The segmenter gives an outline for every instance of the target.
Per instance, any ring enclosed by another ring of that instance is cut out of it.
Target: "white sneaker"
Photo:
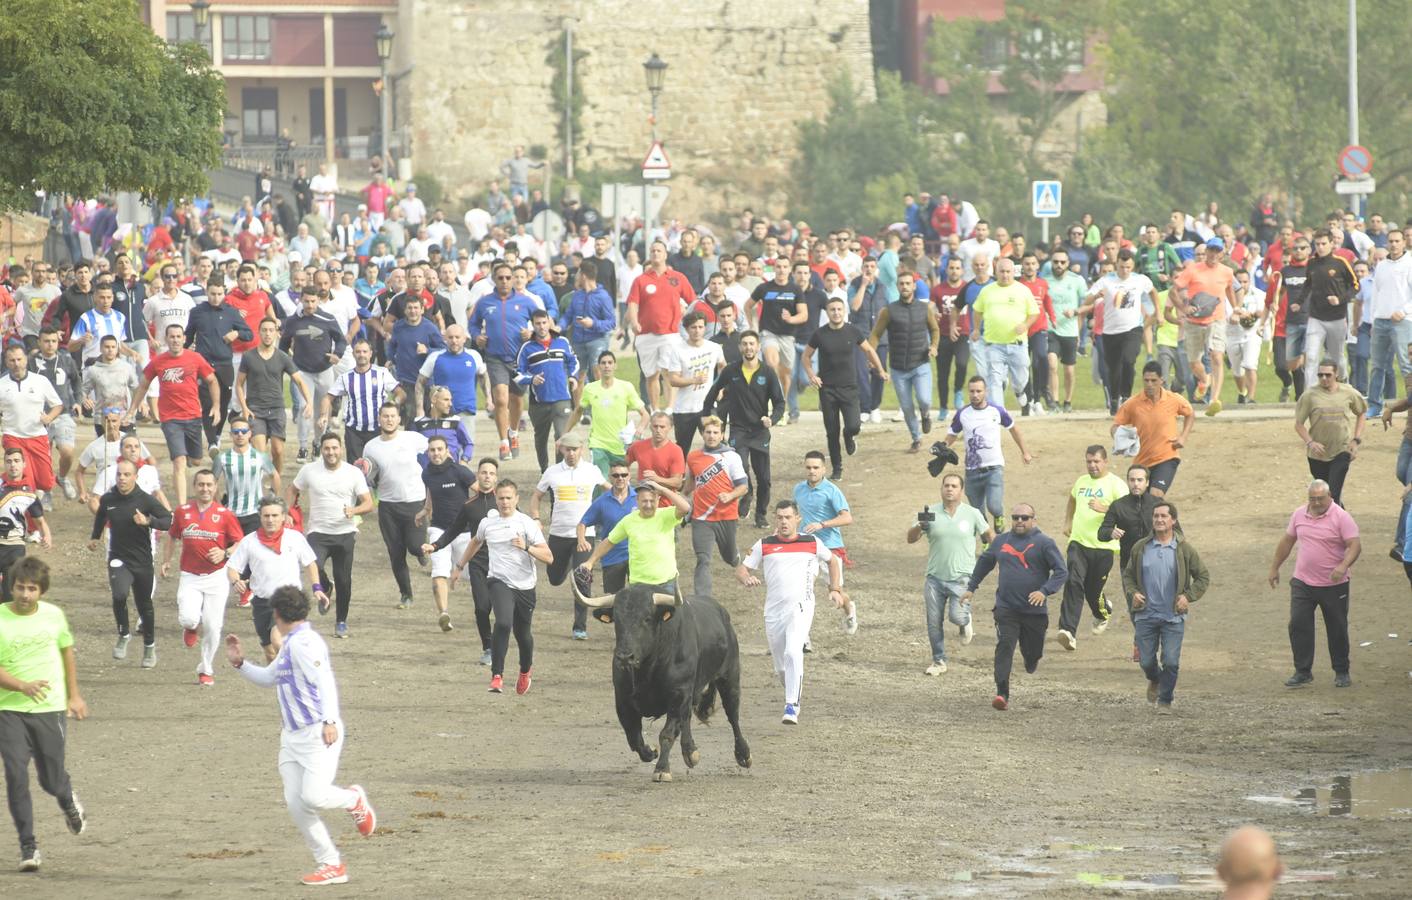
[[[1111,620],[1111,618],[1095,622],[1091,629],[1091,633],[1095,635],[1103,634],[1106,630]]]
[[[117,638],[112,653],[113,658],[118,660],[125,659],[129,642],[130,642],[130,635],[122,635]]]
[[[881,424],[883,420],[880,409],[874,409],[869,416],[869,422],[876,424]]]
[[[905,422],[905,418],[902,413],[898,412],[891,417],[890,421],[894,423],[900,423]]]
[[[797,704],[792,704],[786,703],[782,717],[782,724],[798,724],[799,716],[799,709]]]
[[[925,674],[929,676],[937,676],[944,673],[948,670],[947,664],[942,659],[934,662],[925,670]]]
[[[962,642],[963,645],[968,645],[974,640],[974,629],[971,622],[967,622],[962,628],[961,632]]]
[[[71,501],[77,499],[77,487],[73,480],[66,476],[62,481],[62,489],[66,498]]]
[[[157,663],[157,658],[155,644],[149,646],[145,646],[141,663],[141,668],[154,668]]]
[[[856,634],[858,627],[858,620],[856,610],[856,604],[850,602],[848,606],[845,610],[843,626],[845,634],[850,635]]]
[[[1069,651],[1074,651],[1077,645],[1077,641],[1072,633],[1064,629],[1058,630],[1058,641],[1063,648]]]

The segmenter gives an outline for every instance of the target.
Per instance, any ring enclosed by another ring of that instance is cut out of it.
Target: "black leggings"
[[[155,619],[153,603],[154,583],[154,571],[151,567],[134,568],[125,563],[119,566],[110,566],[108,570],[114,616],[119,636],[125,636],[130,633],[127,598],[131,594],[140,619],[144,645],[151,646],[155,644]]]
[[[1346,451],[1336,455],[1332,460],[1322,461],[1309,458],[1308,464],[1311,475],[1317,479],[1321,479],[1327,482],[1329,486],[1330,498],[1341,506],[1341,493],[1351,462],[1351,455]]]
[[[1131,396],[1135,377],[1135,362],[1142,348],[1143,331],[1140,327],[1117,334],[1101,334],[1101,340],[1108,387],[1110,412],[1116,412],[1115,404],[1119,404]]]
[[[426,540],[426,530],[424,525],[417,525],[415,519],[425,505],[419,501],[380,501],[378,507],[378,524],[383,541],[387,548],[390,565],[402,599],[413,597],[411,580],[407,559],[409,555],[420,558],[422,545]]]
[[[1049,397],[1049,362],[1048,331],[1041,330],[1028,336],[1028,349],[1030,353],[1030,378],[1026,390],[1027,401],[1034,402],[1048,400],[1052,402],[1053,397]]]
[[[1295,400],[1302,396],[1306,386],[1305,372],[1303,366],[1293,367],[1289,366],[1290,355],[1286,337],[1275,337],[1273,343],[1274,360],[1276,373],[1284,387],[1290,387],[1292,382]],[[1292,354],[1297,358],[1303,354],[1301,352]]]
[[[819,405],[825,427],[829,457],[833,469],[840,469],[842,465],[841,434],[852,439],[861,431],[861,416],[859,404],[859,391],[856,385],[833,387],[824,384],[819,391]]]
[[[970,344],[968,336],[962,332],[955,340],[943,337],[939,344],[936,365],[938,393],[936,404],[937,408],[945,408],[951,405],[952,398],[951,381],[951,372],[954,364],[955,378],[955,390],[960,391],[965,389],[966,376],[970,359]]]
[[[356,534],[335,534],[308,533],[308,542],[316,555],[320,583],[324,585],[325,592],[334,600],[336,623],[347,623],[352,591],[352,573]],[[330,583],[328,565],[332,562],[332,582]]]
[[[557,586],[563,584],[570,572],[588,559],[592,551],[579,551],[577,538],[548,535],[547,542],[553,556],[551,561],[546,567],[546,573],[551,586]],[[573,630],[587,630],[587,608],[574,596]]]
[[[510,587],[500,580],[491,578],[488,582],[494,620],[491,675],[502,675],[512,630],[519,648],[519,664],[521,673],[529,672],[532,667],[534,646],[531,627],[536,598],[535,589],[521,590]]]
[[[747,492],[739,501],[739,516],[748,516],[753,496],[756,519],[765,519],[769,504],[771,485],[769,446],[770,434],[768,429],[761,428],[747,431],[733,426],[730,441],[732,447],[740,455],[749,475],[753,469],[754,477]]]
[[[1114,562],[1114,552],[1107,549],[1091,548],[1072,541],[1068,545],[1067,554],[1068,578],[1064,587],[1059,620],[1061,629],[1076,635],[1085,601],[1096,621],[1106,621],[1111,615],[1111,609],[1103,595],[1105,584]]]
[[[231,400],[234,377],[232,364],[219,363],[212,366],[219,386],[219,404],[218,417],[214,423],[209,419],[213,401],[206,383],[203,379],[199,386],[199,395],[202,413],[202,424],[208,445],[217,443],[225,425]]]
[[[699,428],[701,412],[678,412],[673,414],[675,438],[676,442],[681,449],[684,457],[690,454],[692,445]]]
[[[483,652],[492,650],[491,605],[491,597],[488,581],[488,574],[483,564],[479,564],[473,560],[466,567],[472,596],[475,618]]]

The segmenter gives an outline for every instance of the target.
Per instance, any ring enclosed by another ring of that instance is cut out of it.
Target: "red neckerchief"
[[[273,552],[277,554],[281,552],[282,539],[284,532],[284,525],[272,536],[266,534],[263,528],[257,530],[258,539],[260,543],[268,548]]]

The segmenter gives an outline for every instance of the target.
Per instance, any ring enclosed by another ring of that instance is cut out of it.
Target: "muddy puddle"
[[[1259,803],[1297,807],[1321,816],[1348,817],[1367,819],[1412,819],[1412,768],[1333,776],[1326,784],[1302,787],[1289,794],[1277,796],[1250,795],[1246,799]]]

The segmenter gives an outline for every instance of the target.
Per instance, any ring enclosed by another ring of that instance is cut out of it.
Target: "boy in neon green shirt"
[[[70,831],[76,835],[84,830],[86,817],[64,766],[66,714],[80,720],[87,716],[87,706],[78,690],[73,638],[66,619],[59,607],[39,599],[48,591],[50,577],[48,565],[36,557],[26,557],[15,563],[8,574],[12,600],[0,605],[0,754],[3,758],[11,813],[19,836],[21,848],[20,871],[37,871],[41,860],[35,839],[28,779],[28,764],[34,758],[41,787],[58,800]]]
[[[675,593],[678,574],[676,554],[676,527],[690,515],[691,505],[685,497],[657,482],[645,481],[637,486],[637,511],[621,518],[606,537],[598,542],[590,556],[580,568],[588,571],[618,543],[628,540],[628,584],[648,585],[667,593]],[[658,508],[659,495],[670,502],[671,506]]]
[[[581,412],[587,412],[592,416],[588,444],[593,462],[607,479],[609,469],[614,462],[624,462],[626,453],[622,432],[627,428],[629,412],[636,412],[638,416],[637,437],[647,437],[649,416],[633,384],[615,379],[616,356],[609,351],[604,351],[597,362],[599,379],[585,385],[579,397],[579,405],[570,416],[569,423],[578,423]]]
[[[1085,454],[1086,474],[1077,479],[1070,493],[1066,510],[1064,535],[1070,538],[1066,560],[1069,572],[1062,600],[1058,637],[1060,645],[1071,651],[1077,648],[1076,633],[1085,600],[1095,619],[1093,634],[1101,634],[1110,623],[1112,608],[1103,595],[1104,585],[1112,567],[1115,553],[1119,548],[1119,540],[1099,541],[1097,533],[1108,507],[1117,499],[1129,493],[1125,481],[1110,472],[1107,450],[1102,444],[1088,446]]]

